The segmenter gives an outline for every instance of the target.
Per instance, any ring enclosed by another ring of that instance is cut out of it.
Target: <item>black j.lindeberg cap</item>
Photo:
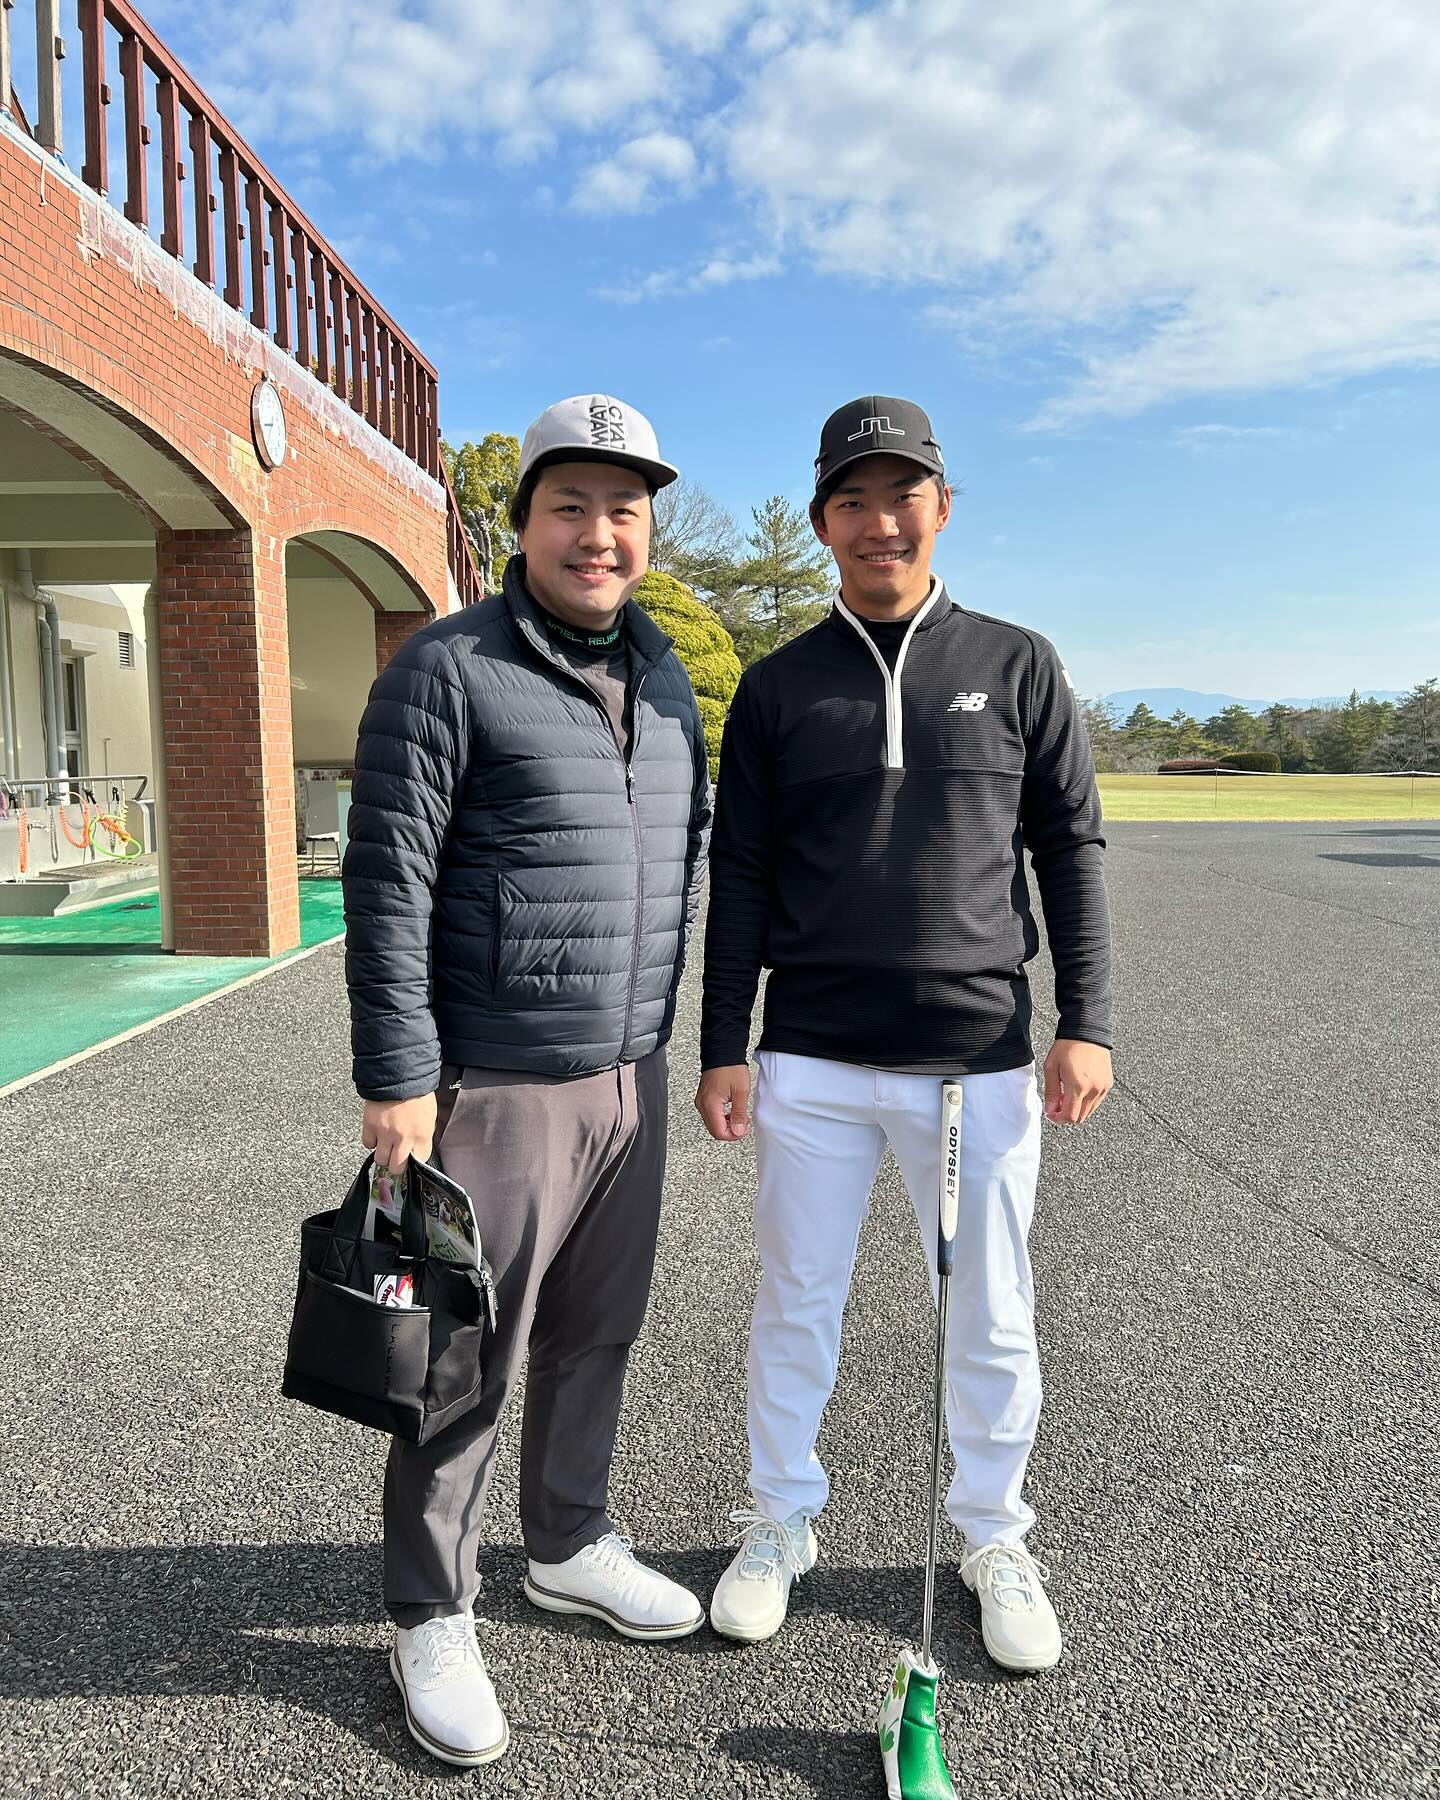
[[[853,400],[832,413],[822,429],[816,465],[816,491],[830,483],[843,468],[870,454],[892,454],[907,458],[931,473],[944,477],[943,455],[926,413],[914,403],[894,397],[872,396]]]

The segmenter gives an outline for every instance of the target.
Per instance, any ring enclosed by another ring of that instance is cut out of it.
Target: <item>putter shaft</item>
[[[942,1266],[939,1277],[934,1403],[930,1481],[930,1504],[923,1604],[921,1658],[928,1668],[931,1664],[931,1639],[938,1542],[939,1494],[942,1443],[945,1425],[945,1353],[948,1311],[949,1271]]]

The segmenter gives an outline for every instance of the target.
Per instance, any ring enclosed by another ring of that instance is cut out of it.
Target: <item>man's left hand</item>
[[[1112,1059],[1109,1050],[1086,1041],[1057,1038],[1045,1060],[1044,1069],[1045,1116],[1054,1123],[1082,1124],[1103,1101],[1113,1085]]]

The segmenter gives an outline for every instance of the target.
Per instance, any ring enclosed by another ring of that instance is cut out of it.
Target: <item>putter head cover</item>
[[[912,1651],[905,1649],[897,1662],[894,1678],[882,1704],[878,1720],[878,1731],[888,1800],[955,1800],[955,1792],[944,1758],[935,1712],[935,1694],[939,1670],[926,1667]]]

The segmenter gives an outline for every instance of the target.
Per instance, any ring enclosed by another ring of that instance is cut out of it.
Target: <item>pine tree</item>
[[[815,539],[807,515],[776,495],[752,512],[753,528],[745,537],[752,554],[734,570],[729,580],[715,590],[715,607],[731,633],[743,666],[801,633],[824,616],[826,608],[820,597],[829,591],[834,577],[828,554]]]
[[[1431,678],[1419,683],[1403,697],[1395,710],[1389,731],[1377,749],[1376,763],[1383,767],[1440,770],[1440,681]]]

